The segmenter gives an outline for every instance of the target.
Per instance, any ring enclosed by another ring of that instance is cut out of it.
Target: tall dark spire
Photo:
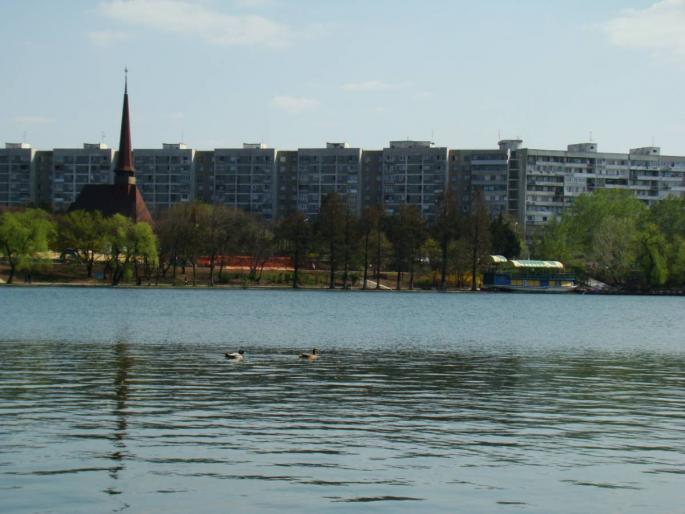
[[[69,208],[70,212],[80,210],[92,212],[97,211],[107,217],[119,214],[131,218],[134,222],[144,221],[149,223],[153,221],[144,199],[136,184],[135,171],[133,166],[132,155],[127,82],[127,69],[125,78],[124,99],[121,126],[120,145],[116,163],[114,184],[86,184]]]
[[[125,70],[125,84],[123,108],[121,126],[119,149],[115,172],[115,184],[131,185],[136,183],[135,178],[135,170],[133,166],[132,155],[131,138],[127,83],[127,67]]]

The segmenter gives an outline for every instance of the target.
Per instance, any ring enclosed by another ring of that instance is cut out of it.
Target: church
[[[142,195],[136,184],[135,171],[133,164],[127,83],[127,76],[125,82],[124,96],[119,149],[114,172],[114,184],[89,184],[84,186],[75,201],[70,206],[69,211],[83,210],[88,211],[99,211],[106,217],[120,214],[131,219],[135,222],[146,222],[152,224],[153,220]]]

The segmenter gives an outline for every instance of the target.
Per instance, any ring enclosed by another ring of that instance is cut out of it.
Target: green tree
[[[665,239],[665,255],[668,271],[668,283],[675,287],[682,287],[685,282],[685,199],[671,196],[659,201],[652,205],[649,211],[649,223],[654,223]]]
[[[124,277],[124,272],[126,263],[125,259],[126,249],[128,241],[128,231],[132,223],[130,219],[120,214],[117,214],[107,219],[106,235],[110,250],[110,258],[108,263],[108,267],[111,271],[111,284],[114,286],[119,284]]]
[[[110,257],[109,266],[112,272],[111,279],[112,285],[117,286],[130,273],[134,276],[137,284],[141,284],[143,275],[149,277],[149,270],[158,265],[157,241],[151,226],[144,222],[135,223],[130,219],[120,214],[116,214],[107,220],[107,229],[106,233],[110,248]]]
[[[212,216],[212,209],[209,205],[199,202],[176,204],[165,211],[156,224],[156,228],[159,239],[159,257],[163,272],[172,267],[172,278],[176,278],[177,267],[181,266],[181,271],[185,276],[187,264],[191,264],[193,285],[196,285],[196,269],[198,261],[203,255],[207,255],[207,242],[210,223]]]
[[[450,244],[460,236],[460,216],[453,193],[449,192],[442,196],[439,203],[437,215],[431,226],[431,231],[432,237],[438,245],[440,249],[440,254],[435,256],[435,262],[439,262],[440,274],[440,279],[439,290],[446,290],[446,280],[448,268]]]
[[[380,237],[382,233],[381,225],[382,211],[379,206],[374,206],[365,208],[359,223],[359,230],[362,240],[362,252],[363,270],[362,289],[367,289],[368,283],[368,272],[370,264],[370,260],[375,246],[377,245],[378,255],[380,255]],[[376,287],[379,288],[380,277],[376,276]],[[377,267],[377,275],[380,273],[380,264]]]
[[[640,242],[641,246],[641,253],[639,261],[642,272],[643,285],[649,288],[660,287],[664,285],[668,281],[667,243],[666,239],[657,226],[652,223],[648,223],[644,228],[642,233]]]
[[[463,230],[464,236],[464,240],[468,246],[468,252],[471,258],[471,291],[477,290],[477,281],[478,273],[482,263],[490,251],[490,221],[489,212],[486,205],[481,191],[479,190],[475,194],[470,215],[466,217]]]
[[[186,205],[187,213],[186,221],[179,228],[182,236],[181,255],[184,262],[190,263],[192,270],[192,285],[196,287],[197,281],[197,269],[198,263],[201,257],[206,254],[207,248],[205,243],[208,236],[211,213],[211,206],[200,202],[194,202]]]
[[[634,268],[639,248],[640,232],[635,220],[628,218],[620,218],[613,216],[608,216],[601,221],[594,231],[593,240],[589,255],[599,279],[613,285],[622,285]]]
[[[644,239],[640,234],[644,229],[644,224],[649,214],[646,207],[629,191],[624,190],[606,189],[579,196],[571,207],[562,214],[559,220],[552,221],[544,229],[536,241],[533,249],[536,256],[552,260],[562,260],[566,265],[589,274],[598,274],[602,278],[616,285],[626,284],[634,270],[641,267],[637,264],[638,255],[644,255],[646,246],[637,244]]]
[[[55,235],[56,231],[55,225],[46,212],[39,209],[27,209],[23,211],[14,212],[8,211],[0,214],[0,253],[7,259],[10,269],[7,282],[12,284],[16,271],[25,271],[30,282],[33,270],[47,265],[49,261],[44,254],[49,251],[49,246]]]
[[[299,271],[305,257],[312,244],[312,228],[307,218],[300,212],[296,212],[283,219],[276,228],[276,235],[281,244],[281,248],[290,256],[293,265],[292,288],[299,288]]]
[[[449,268],[450,272],[454,273],[456,278],[456,288],[464,288],[466,284],[466,280],[465,278],[471,265],[471,258],[469,250],[469,246],[464,237],[450,243],[450,249],[449,254],[450,258],[449,263]]]
[[[181,258],[184,233],[189,231],[181,229],[188,221],[188,204],[175,204],[168,209],[162,212],[155,222],[155,229],[158,240],[159,263],[160,263],[158,270],[161,276],[166,276],[167,270],[172,269],[172,277],[175,281],[177,268]]]
[[[130,225],[128,237],[127,254],[128,262],[132,264],[137,285],[141,285],[143,276],[150,282],[151,271],[159,266],[157,243],[157,239],[151,226],[145,222],[138,222]]]
[[[274,234],[270,228],[264,221],[253,216],[248,216],[248,221],[243,227],[243,242],[242,247],[250,259],[250,267],[249,276],[250,280],[259,281],[265,264],[274,254],[275,246]]]
[[[669,280],[672,285],[681,288],[685,282],[685,238],[676,235],[670,244],[669,269]]]
[[[503,255],[509,259],[513,259],[520,256],[522,249],[522,239],[516,228],[514,222],[501,214],[492,219],[490,224],[491,246],[491,253],[498,255]]]
[[[414,267],[421,247],[428,236],[427,225],[418,208],[413,205],[401,205],[394,214],[386,219],[386,233],[392,246],[395,269],[397,273],[396,284],[396,289],[401,289],[402,272],[409,271],[409,288],[413,290],[414,280]]]
[[[571,207],[564,212],[558,222],[549,224],[544,230],[541,243],[536,249],[542,248],[558,252],[557,256],[547,254],[542,256],[551,259],[558,259],[562,257],[566,262],[578,267],[584,267],[594,242],[595,232],[603,220],[611,216],[618,219],[628,219],[637,224],[645,217],[647,209],[630,191],[613,189],[605,189],[579,196]]]
[[[350,289],[350,268],[358,250],[357,245],[359,238],[359,220],[356,218],[349,205],[345,205],[343,213],[343,228],[342,251],[343,277],[342,276],[343,285],[343,289]]]
[[[431,273],[432,287],[442,290],[446,290],[446,281],[449,265],[448,261],[444,260],[449,254],[449,247],[447,252],[443,253],[441,246],[435,239],[429,237],[424,243],[421,249],[421,255],[427,260]],[[436,277],[440,275],[439,279]]]
[[[317,234],[325,246],[327,251],[330,269],[329,274],[329,288],[335,288],[336,273],[340,252],[344,243],[345,235],[345,213],[346,207],[340,195],[336,193],[329,193],[323,199],[316,225],[317,229]]]
[[[86,269],[87,278],[92,278],[94,263],[97,255],[105,254],[108,248],[105,233],[105,221],[100,211],[86,211],[81,210],[68,213],[58,220],[57,245],[62,252],[69,250]]]
[[[677,237],[685,237],[685,198],[670,196],[657,202],[651,206],[649,214],[650,219],[659,229],[668,240],[673,240]]]
[[[215,282],[215,270],[217,263],[219,266],[219,276],[221,276],[225,262],[225,257],[242,251],[241,245],[245,245],[247,231],[253,224],[253,217],[238,209],[223,205],[203,205],[198,208],[196,216],[197,222],[196,227],[198,239],[197,243],[201,245],[203,253],[209,260],[209,285],[213,286]]]

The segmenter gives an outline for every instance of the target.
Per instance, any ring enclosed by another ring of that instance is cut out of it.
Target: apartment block
[[[509,164],[509,153],[512,148],[517,148],[520,140],[504,140],[499,143],[499,149],[467,150],[449,150],[449,186],[454,196],[459,209],[463,213],[470,213],[475,196],[479,194],[493,217],[507,212],[507,199]]]
[[[132,152],[133,162],[136,172],[137,184],[149,209],[153,214],[169,208],[174,204],[190,202],[193,198],[194,178],[194,151],[183,144],[163,144],[161,149],[137,149]]]
[[[84,143],[83,148],[61,149],[54,149],[52,153],[51,186],[51,203],[54,209],[58,211],[66,210],[79,194],[85,184],[110,184],[113,180],[113,165],[114,151],[105,144],[94,144]]]
[[[277,218],[282,219],[294,213],[298,210],[298,152],[290,150],[288,151],[277,151],[276,181],[277,187],[276,194],[276,200]]]
[[[361,178],[361,148],[351,148],[345,143],[327,143],[326,148],[308,148],[298,149],[297,156],[298,160],[297,171],[297,208],[306,215],[314,217],[318,214],[322,200],[327,194],[335,192],[340,194],[349,207],[358,215],[361,211],[361,196],[360,192]]]
[[[194,199],[206,203],[211,203],[213,194],[214,159],[214,150],[196,150],[194,156],[194,168],[195,172],[194,181]]]
[[[381,186],[382,201],[385,211],[391,214],[396,211],[399,206],[407,204],[417,206],[426,219],[430,220],[434,218],[439,200],[448,186],[448,149],[444,147],[434,147],[432,142],[424,141],[391,141],[389,147],[383,149],[383,156]]]
[[[361,191],[361,196],[362,210],[370,207],[377,206],[382,204],[382,182],[383,160],[383,150],[363,150],[362,155],[362,169],[361,176],[362,180]]]
[[[35,168],[34,161],[35,151],[28,143],[6,143],[5,148],[0,150],[0,206],[7,207],[20,207],[35,201],[34,192]]]
[[[527,235],[559,216],[579,195],[601,189],[625,189],[633,192],[636,197],[649,205],[670,195],[685,196],[685,157],[662,156],[658,147],[633,148],[629,153],[599,153],[595,142],[568,145],[566,151],[528,149],[518,149],[511,152],[509,183],[509,211],[526,229]]]
[[[52,179],[53,163],[53,150],[39,150],[35,152],[34,163],[35,173],[34,188],[34,200],[37,206],[44,208],[50,208],[52,205],[52,191],[53,183]]]
[[[212,202],[232,206],[263,217],[268,220],[274,219],[276,210],[275,186],[276,170],[276,149],[268,148],[261,144],[254,144],[244,143],[243,148],[231,149],[214,149],[213,164],[213,172],[208,185],[212,191]]]

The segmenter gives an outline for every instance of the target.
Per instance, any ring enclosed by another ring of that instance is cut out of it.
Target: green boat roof
[[[493,264],[502,264],[507,263],[516,268],[534,268],[557,269],[564,269],[564,265],[558,261],[536,260],[531,260],[513,259],[508,261],[506,257],[499,255],[490,255]]]
[[[512,260],[508,262],[510,262],[514,267],[519,268],[542,268],[563,269],[564,267],[562,263],[558,261],[529,260]]]

